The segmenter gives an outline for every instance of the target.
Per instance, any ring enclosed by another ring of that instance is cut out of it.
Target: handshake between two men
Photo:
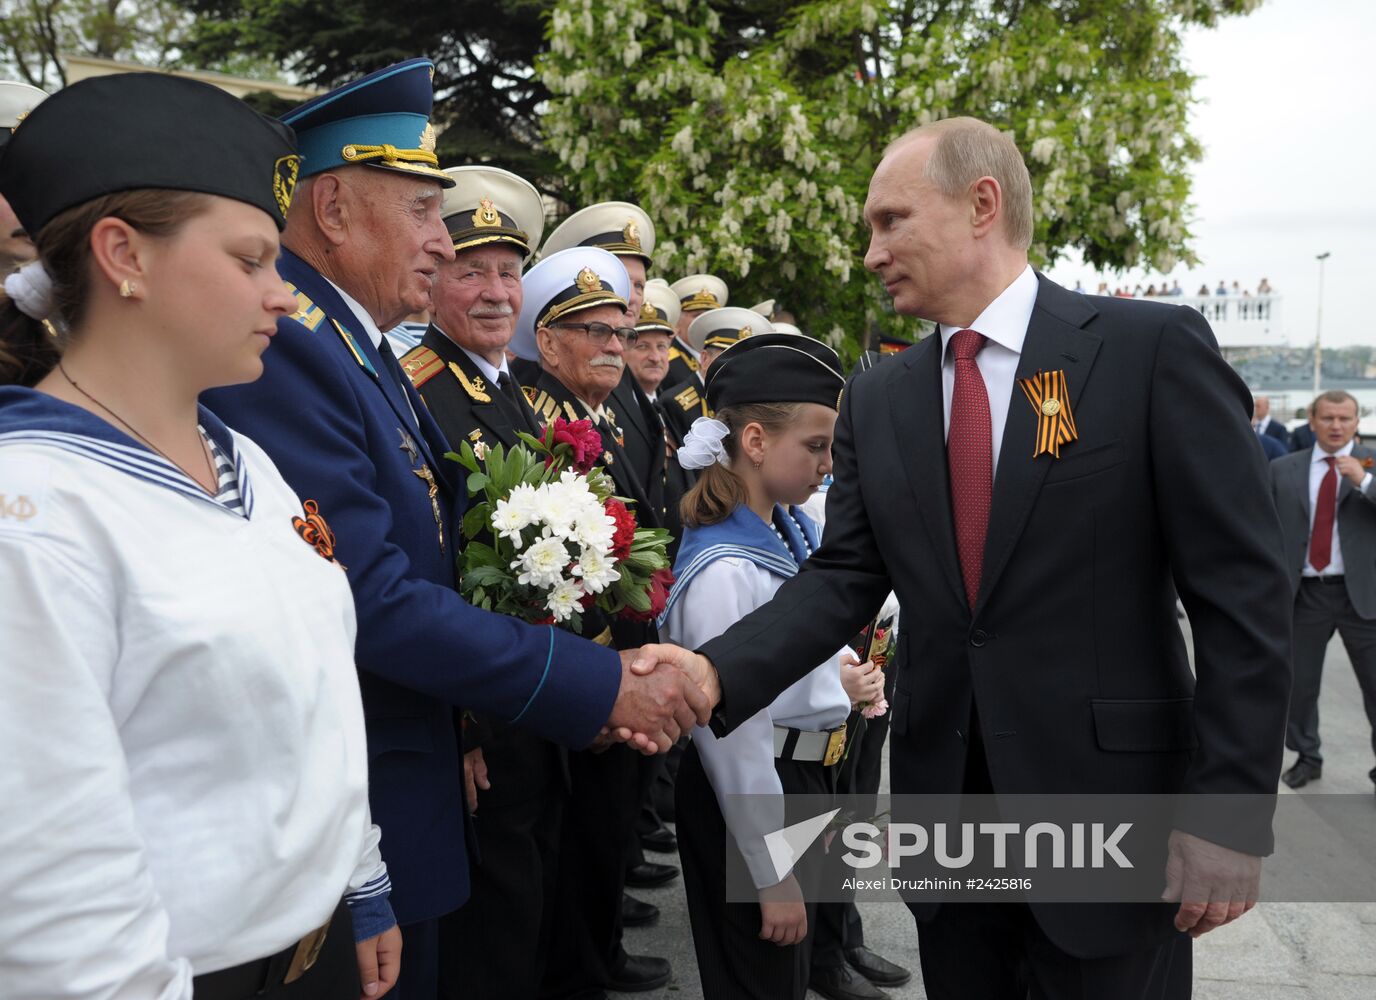
[[[722,696],[716,670],[706,657],[674,645],[655,644],[621,652],[622,680],[610,717],[594,746],[604,746],[615,742],[629,743],[647,755],[666,752],[685,733],[696,725],[706,725]]]

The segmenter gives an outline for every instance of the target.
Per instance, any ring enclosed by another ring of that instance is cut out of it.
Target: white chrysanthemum
[[[574,612],[578,609],[580,601],[584,594],[583,589],[578,582],[570,580],[564,580],[555,585],[549,592],[546,598],[546,607],[557,623],[569,620]]]
[[[518,484],[507,499],[497,500],[492,519],[493,528],[499,536],[511,539],[518,549],[521,545],[521,530],[536,522],[538,515],[536,489],[528,484]]]
[[[598,549],[586,549],[580,555],[579,562],[574,565],[572,570],[574,574],[582,579],[584,585],[589,592],[600,593],[620,578],[620,570]]]
[[[578,520],[574,534],[574,539],[583,551],[595,550],[606,556],[610,551],[615,531],[615,521],[599,503],[595,510],[587,510]]]
[[[523,585],[532,585],[538,587],[551,587],[564,580],[564,570],[569,562],[569,552],[561,539],[547,536],[533,543],[512,565],[512,570],[519,570],[518,582]]]

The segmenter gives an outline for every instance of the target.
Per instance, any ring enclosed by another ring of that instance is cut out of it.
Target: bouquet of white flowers
[[[539,623],[556,624],[580,632],[582,612],[595,607],[608,615],[648,622],[661,612],[673,579],[667,556],[668,531],[639,528],[627,505],[613,496],[612,480],[594,464],[602,452],[601,436],[588,420],[569,422],[561,419],[546,427],[543,439],[521,433],[523,443],[506,452],[500,445],[477,453],[468,441],[448,456],[468,470],[467,491],[476,501],[466,513],[461,527],[465,543],[461,558],[460,591],[475,606]]]

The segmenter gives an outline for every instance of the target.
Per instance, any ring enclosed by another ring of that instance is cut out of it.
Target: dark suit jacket
[[[659,524],[666,525],[665,482],[666,448],[663,417],[643,391],[628,368],[608,400],[618,418],[626,455],[632,469],[640,479],[649,500],[655,507]]]
[[[1290,454],[1288,448],[1277,438],[1269,434],[1262,434],[1256,436],[1268,461],[1272,461],[1283,456]]]
[[[372,816],[382,831],[381,849],[393,881],[392,906],[400,923],[412,923],[453,911],[467,899],[469,885],[461,763],[453,707],[471,707],[576,748],[590,743],[608,717],[620,683],[620,660],[609,651],[561,631],[478,610],[461,599],[455,588],[458,529],[462,508],[444,436],[390,354],[379,354],[360,323],[327,280],[290,252],[283,252],[278,270],[298,296],[298,313],[280,320],[259,381],[205,394],[208,407],[263,447],[301,498],[317,500],[337,535],[337,556],[348,572],[359,618],[356,651],[367,728]],[[440,480],[441,542],[426,484],[416,473],[424,464]]]
[[[1288,451],[1291,443],[1291,436],[1284,424],[1274,418],[1272,418],[1268,423],[1263,433],[1279,441]]]
[[[1289,436],[1289,446],[1292,451],[1309,451],[1315,445],[1315,437],[1313,431],[1308,424],[1301,424]]]
[[[1015,384],[996,473],[979,596],[973,614],[966,603],[954,537],[943,428],[940,337],[933,336],[852,381],[841,402],[823,545],[775,598],[703,648],[720,672],[724,698],[715,725],[724,730],[753,714],[871,620],[892,588],[903,608],[891,726],[892,789],[896,793],[960,793],[968,750],[962,734],[976,704],[994,790],[999,793],[1273,793],[1280,767],[1289,685],[1289,589],[1281,559],[1279,523],[1266,491],[1266,469],[1249,421],[1252,401],[1197,311],[1165,304],[1076,295],[1042,278],[1016,376],[1064,369],[1079,437],[1056,457],[1032,457],[1037,416]],[[1062,949],[1080,956],[1119,954],[1168,937],[1174,908],[1160,905],[1031,906],[1040,925]],[[1197,685],[1176,618],[1172,576],[1190,616],[1197,655]],[[1263,854],[1272,846],[1268,814],[1228,845]]]
[[[1344,476],[1339,476],[1337,525],[1344,570],[1344,580],[1349,599],[1357,613],[1365,619],[1376,619],[1376,480],[1363,492]],[[1284,556],[1293,592],[1297,593],[1309,545],[1311,520],[1309,481],[1312,454],[1311,450],[1291,453],[1272,462],[1270,470],[1272,491],[1284,536]],[[1352,453],[1355,458],[1376,460],[1376,450],[1357,444]]]

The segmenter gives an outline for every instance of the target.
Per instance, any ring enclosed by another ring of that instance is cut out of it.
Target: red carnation
[[[581,474],[586,474],[594,467],[601,456],[604,449],[601,435],[594,427],[590,420],[584,419],[570,422],[560,418],[554,422],[553,437],[553,447],[566,443],[571,447],[574,469]]]
[[[612,543],[612,555],[617,562],[624,560],[630,553],[637,527],[636,518],[623,503],[615,499],[608,499],[604,504],[605,512],[614,519],[615,525]]]
[[[653,571],[650,579],[648,594],[651,606],[647,612],[638,612],[628,607],[622,609],[621,616],[630,620],[646,622],[655,620],[662,614],[667,603],[669,591],[675,580],[671,569],[665,568]]]

